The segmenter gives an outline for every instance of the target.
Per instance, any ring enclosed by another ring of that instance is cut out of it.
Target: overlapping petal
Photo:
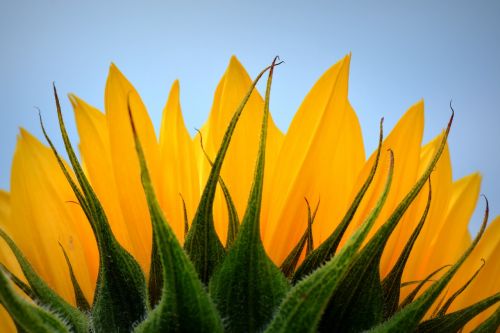
[[[92,299],[97,273],[97,264],[98,256],[93,235],[89,225],[80,207],[51,150],[42,144],[25,130],[21,129],[14,157],[11,178],[10,211],[10,217],[6,222],[5,228],[24,253],[37,272],[45,281],[65,299],[74,303],[74,296],[66,262],[60,248],[59,243],[65,248],[75,269],[75,274],[87,298]]]
[[[151,226],[129,119],[130,109],[145,156],[151,179],[167,221],[180,241],[184,239],[184,199],[189,222],[193,218],[210,171],[210,165],[201,146],[201,137],[208,157],[215,158],[229,121],[252,83],[250,77],[238,60],[233,56],[216,89],[208,121],[193,139],[187,131],[181,111],[179,81],[174,82],[165,106],[158,140],[147,112],[136,90],[115,66],[111,65],[106,86],[104,114],[75,96],[70,96],[80,137],[80,152],[85,171],[105,211],[117,240],[140,262],[144,272],[150,272]],[[366,160],[360,124],[348,98],[350,54],[325,72],[306,97],[285,135],[269,120],[261,222],[261,235],[267,253],[276,264],[280,264],[298,242],[308,225],[305,197],[314,205],[321,202],[312,230],[316,247],[328,237],[341,220],[357,192],[367,178],[375,159],[375,152]],[[12,166],[11,193],[0,192],[0,227],[9,233],[42,278],[64,298],[74,304],[74,295],[66,264],[58,243],[67,250],[79,283],[86,297],[91,301],[96,282],[98,255],[90,227],[52,152],[26,131],[21,130]],[[431,176],[432,199],[428,215],[404,271],[403,281],[420,280],[439,267],[454,263],[471,243],[468,225],[478,198],[481,176],[476,173],[453,182],[449,150],[447,145]],[[387,177],[390,149],[394,155],[395,164],[392,186],[384,206],[372,230],[372,235],[383,224],[427,168],[442,141],[443,133],[422,147],[424,120],[424,105],[421,100],[409,109],[384,140],[377,172],[344,237],[344,242],[366,218],[380,197]],[[245,211],[254,173],[264,102],[258,91],[254,89],[236,127],[220,174],[228,188],[240,219]],[[461,309],[498,291],[500,284],[494,277],[499,275],[500,239],[500,217],[491,223],[482,240],[449,286],[448,295],[458,289],[470,278],[485,259],[486,263],[480,274],[452,305],[450,311]],[[405,214],[386,245],[380,268],[382,278],[390,271],[420,219],[427,202],[427,183]],[[214,222],[221,240],[227,239],[227,207],[222,193],[218,190],[214,205]],[[21,273],[9,249],[0,240],[0,261],[22,278]],[[475,326],[496,309],[492,308],[475,318],[470,327]],[[13,330],[12,324],[0,305],[0,321]],[[401,299],[411,291],[412,286],[401,289]]]
[[[185,126],[181,110],[179,81],[175,81],[172,86],[168,100],[163,111],[163,116],[160,133],[160,164],[159,197],[160,203],[170,224],[179,240],[184,240],[184,213],[182,199],[185,201],[188,221],[192,220],[200,199],[200,189],[199,178],[194,146],[190,135]]]
[[[140,181],[140,170],[136,156],[128,112],[128,108],[130,107],[137,129],[138,134],[144,149],[149,169],[155,186],[159,183],[159,150],[155,132],[148,114],[136,90],[113,63],[110,68],[105,91],[105,107],[113,172],[116,180],[119,200],[123,216],[129,232],[134,238],[133,254],[145,271],[148,271],[151,248],[151,227],[149,223],[149,214],[145,198]]]
[[[287,133],[277,160],[277,164],[269,187],[274,190],[263,205],[264,224],[262,232],[265,246],[269,249],[271,258],[279,264],[296,244],[307,226],[307,209],[304,198],[314,203],[321,201],[314,227],[315,241],[320,242],[326,238],[336,225],[349,204],[349,197],[345,194],[351,192],[364,161],[364,151],[359,123],[355,114],[347,99],[347,91],[350,56],[346,56],[343,60],[328,70],[315,85],[306,97],[294,118]]]
[[[242,218],[245,210],[253,176],[259,141],[259,136],[255,134],[260,132],[262,115],[264,108],[264,102],[260,94],[254,90],[244,109],[231,140],[229,150],[224,160],[221,175],[229,190],[234,201],[239,217]],[[226,128],[231,118],[247,92],[252,82],[251,78],[238,60],[233,56],[230,61],[228,67],[215,91],[213,105],[207,121],[201,131],[205,149],[210,157],[214,158],[217,152]],[[270,183],[277,161],[277,156],[281,148],[283,136],[270,117],[268,128],[268,138],[266,148],[266,160],[264,192],[264,198],[268,197],[268,193],[274,189]],[[219,191],[214,204],[214,219],[216,229],[221,239],[225,239],[227,232],[227,215],[226,206],[222,195]],[[200,189],[204,187],[209,174],[210,166],[200,147],[199,134],[194,139],[195,150],[197,155],[200,177]]]

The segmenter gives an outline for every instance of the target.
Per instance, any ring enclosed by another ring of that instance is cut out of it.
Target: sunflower
[[[67,137],[56,92],[55,96],[62,132],[70,163],[63,161],[46,135],[50,148],[21,128],[12,165],[10,193],[0,191],[0,331],[99,331],[133,330],[151,333],[160,330],[199,331],[316,331],[408,330],[439,331],[480,328],[495,332],[500,320],[499,311],[495,304],[499,301],[500,218],[494,219],[486,229],[487,209],[481,232],[473,239],[467,228],[478,199],[481,177],[475,173],[454,182],[446,139],[451,126],[422,146],[424,123],[424,101],[412,105],[385,139],[381,131],[378,148],[366,158],[360,124],[348,98],[349,55],[327,70],[308,93],[285,134],[278,128],[269,114],[269,98],[274,62],[253,81],[238,60],[233,56],[215,91],[213,105],[206,123],[193,138],[186,128],[181,111],[179,81],[174,82],[164,109],[159,139],[138,93],[113,63],[110,67],[105,93],[105,114],[74,95],[70,95],[79,135],[80,160],[75,155]],[[253,88],[267,69],[269,73],[265,99]]]

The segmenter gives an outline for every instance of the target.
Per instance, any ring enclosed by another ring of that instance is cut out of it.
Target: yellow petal
[[[91,301],[96,278],[98,255],[91,229],[79,205],[75,203],[76,199],[51,150],[43,145],[26,131],[21,130],[13,161],[11,180],[11,217],[7,222],[7,229],[11,236],[21,249],[35,269],[48,284],[60,295],[67,300],[74,303],[74,296],[67,266],[65,260],[58,243],[61,243],[66,250],[75,270],[75,274],[86,296]]]
[[[176,80],[172,86],[168,100],[164,109],[160,135],[160,158],[161,168],[160,177],[159,200],[167,219],[175,232],[177,237],[181,242],[184,238],[184,216],[183,207],[180,195],[185,199],[188,217],[188,221],[192,220],[198,204],[200,196],[198,174],[193,143],[191,138],[185,126],[181,110],[179,92],[179,82]]]
[[[453,264],[471,243],[468,228],[468,224],[475,208],[479,193],[481,178],[479,174],[473,174],[459,180],[452,185],[452,191],[448,207],[446,210],[446,218],[441,228],[433,230],[435,235],[427,244],[429,251],[425,254],[421,252],[421,266],[418,275],[423,276],[444,265]]]
[[[9,314],[8,313],[0,303],[0,331],[7,333],[12,332],[12,333],[16,332],[16,329],[12,320]]]
[[[447,216],[447,210],[442,207],[448,207],[450,198],[452,191],[452,179],[450,155],[447,144],[431,176],[432,188],[432,194],[431,205],[424,225],[418,237],[404,271],[403,281],[413,281],[423,279],[425,274],[430,273],[424,260],[430,252],[429,245],[434,239],[436,235],[442,228]],[[428,184],[421,191],[408,213],[409,218],[404,221],[398,243],[394,248],[392,261],[386,266],[392,268],[396,259],[400,254],[402,249],[405,245],[420,219],[427,203],[428,191]],[[435,154],[440,144],[443,133],[423,147],[419,167],[419,175],[422,174],[429,164],[431,159]],[[404,291],[410,291],[411,288],[405,288]]]
[[[87,175],[105,211],[114,234],[117,238],[121,245],[131,252],[136,252],[130,239],[128,227],[125,223],[121,210],[116,182],[112,165],[107,123],[105,115],[76,96],[72,95],[70,97],[74,110],[77,127],[80,139],[80,150]]]
[[[420,156],[420,147],[423,133],[424,117],[424,103],[420,101],[411,107],[398,122],[394,128],[383,142],[379,164],[377,171],[370,187],[360,205],[354,218],[343,239],[344,242],[365,219],[374,207],[382,192],[387,178],[387,171],[389,167],[389,148],[394,152],[394,171],[392,185],[385,204],[369,235],[370,238],[388,218],[393,211],[414,185],[417,179]],[[401,226],[408,217],[406,213],[386,245],[382,262],[384,266],[388,265],[393,254],[391,250],[395,248],[398,241]],[[359,176],[355,189],[359,189],[367,178],[374,161],[376,152],[374,151]],[[387,267],[381,267],[382,273],[387,271]]]
[[[15,259],[3,240],[0,244],[0,262],[5,265],[17,276],[22,277],[19,271],[19,267],[16,267],[15,263]],[[8,232],[5,227],[10,214],[10,198],[8,193],[4,191],[0,190],[0,227]],[[0,303],[0,332],[16,332],[15,326],[10,316]],[[16,270],[12,269],[16,268]]]
[[[255,89],[246,105],[237,125],[230,144],[229,149],[224,161],[221,174],[228,188],[233,199],[240,218],[242,217],[246,208],[248,197],[253,179],[256,158],[260,136],[259,136],[261,125],[264,105],[264,101]],[[214,159],[219,148],[222,138],[231,118],[251,85],[252,81],[248,74],[239,61],[233,56],[216,90],[212,107],[209,118],[202,131],[205,147],[209,155]],[[273,120],[269,119],[267,144],[266,149],[266,159],[264,193],[268,190],[268,180],[271,176],[276,162],[276,158],[281,146],[283,135],[274,124]],[[227,214],[223,197],[218,193],[214,207],[215,227],[221,239],[225,240],[227,232]],[[200,189],[204,188],[210,168],[206,162],[202,162],[200,169]],[[197,158],[199,162],[205,159],[199,146],[198,136],[194,141]]]
[[[455,311],[471,305],[499,291],[500,289],[500,281],[497,276],[500,276],[500,240],[498,236],[500,233],[500,215],[489,225],[483,237],[475,249],[459,271],[456,277],[450,285],[450,289],[454,291],[464,284],[481,265],[481,258],[486,261],[485,265],[477,277],[462,294],[456,300],[451,306],[449,311]],[[465,330],[469,331],[490,316],[495,310],[497,306],[492,307],[478,315],[467,325]]]
[[[111,154],[112,165],[116,181],[122,212],[129,230],[129,234],[134,236],[131,240],[134,244],[134,251],[133,255],[141,265],[145,272],[149,272],[149,265],[151,249],[151,226],[145,197],[140,178],[140,171],[131,129],[128,108],[130,106],[139,137],[144,150],[146,159],[153,183],[157,187],[159,177],[158,173],[159,159],[158,145],[152,124],[148,114],[138,94],[116,66],[112,64],[109,71],[105,94],[105,105]]]
[[[306,97],[293,120],[283,143],[271,185],[272,192],[267,203],[264,207],[265,221],[263,236],[265,247],[272,250],[271,257],[277,264],[282,261],[297,242],[307,225],[307,212],[304,197],[314,204],[319,200],[321,201],[314,226],[314,237],[317,244],[324,240],[339,221],[350,200],[345,194],[351,192],[364,161],[364,151],[359,123],[355,114],[347,99],[347,90],[350,56],[346,56],[344,59],[325,72]]]

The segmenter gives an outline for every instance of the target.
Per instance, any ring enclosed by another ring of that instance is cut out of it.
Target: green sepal
[[[411,235],[399,257],[393,268],[382,281],[382,288],[384,297],[383,316],[384,320],[390,317],[397,311],[399,303],[401,286],[401,280],[403,273],[405,267],[416,240],[422,229],[429,211],[432,197],[432,190],[430,178],[429,179],[429,189],[427,203],[421,218],[417,226]]]
[[[320,201],[318,199],[318,202],[315,208],[314,213],[312,213],[310,205],[306,197],[305,200],[307,205],[308,213],[308,225],[306,231],[307,232],[306,237],[307,242],[306,247],[306,256],[310,255],[310,254],[314,249],[314,242],[312,226],[314,222],[319,206]]]
[[[14,321],[17,327],[21,327],[25,332],[34,333],[57,333],[70,332],[72,327],[65,325],[66,319],[59,314],[59,316],[26,300],[17,294],[10,282],[4,271],[0,268],[0,304],[4,306]],[[52,310],[57,311],[53,307]],[[86,331],[78,331],[82,332]]]
[[[217,184],[218,183],[223,161],[228,150],[232,135],[241,114],[257,83],[262,76],[270,67],[266,67],[257,77],[252,84],[243,100],[235,112],[226,130],[209,176],[202,194],[199,205],[185,241],[184,247],[195,267],[203,283],[207,284],[215,269],[222,261],[225,256],[225,250],[215,230],[213,218],[213,206]]]
[[[158,303],[161,297],[161,293],[163,282],[163,276],[161,260],[159,255],[157,242],[153,231],[152,238],[152,246],[150,266],[148,286],[149,303],[151,308],[154,308]]]
[[[345,274],[353,260],[356,253],[366,238],[368,234],[384,205],[392,182],[393,172],[393,160],[391,151],[391,162],[387,179],[383,192],[376,204],[364,222],[348,240],[341,250],[324,265],[316,270],[311,274],[301,280],[292,288],[283,301],[271,323],[265,331],[267,333],[273,333],[277,332],[288,333],[316,332],[321,319],[324,312],[327,307],[332,294],[338,285],[340,278]]]
[[[150,214],[153,231],[161,264],[163,279],[163,285],[161,289],[161,298],[159,303],[135,329],[134,332],[223,332],[222,322],[211,300],[198,277],[196,270],[181,246],[172,230],[169,226],[157,200],[149,174],[144,154],[135,127],[130,109],[129,115],[133,132],[137,154],[141,170],[141,178]]]
[[[40,277],[35,271],[24,255],[11,238],[0,228],[0,237],[3,238],[13,253],[20,267],[30,286],[36,300],[42,305],[48,307],[66,321],[71,329],[79,333],[83,333],[88,331],[88,321],[86,316],[80,311],[67,302],[49,287]],[[7,310],[10,303],[6,303]],[[16,306],[22,306],[15,302]],[[6,274],[2,272],[3,278]]]
[[[230,248],[235,241],[238,231],[240,222],[236,208],[234,202],[226,185],[222,177],[219,175],[219,184],[222,190],[225,199],[228,215],[228,222],[226,242],[225,246],[226,250]],[[200,145],[203,152],[209,164],[213,167],[213,162],[208,154],[204,148],[202,134],[199,130],[198,132],[200,139]]]
[[[36,296],[30,286],[23,281],[13,273],[2,263],[0,263],[0,270],[3,270],[6,275],[8,276],[12,283],[13,283],[31,299],[36,301]]]
[[[308,255],[297,269],[293,277],[292,282],[295,283],[308,274],[309,274],[322,265],[334,255],[343,236],[354,216],[360,204],[372,181],[376,172],[380,156],[383,137],[383,117],[380,122],[380,131],[378,147],[374,163],[366,180],[357,194],[342,220],[329,237],[316,249]]]
[[[76,302],[78,309],[84,312],[89,312],[90,310],[90,305],[85,296],[76,278],[72,265],[66,252],[63,246],[59,243],[61,249],[65,258],[68,267],[73,288]]]
[[[451,296],[447,300],[442,307],[440,305],[439,310],[437,313],[437,316],[440,316],[445,315],[449,308],[453,302],[470,284],[477,276],[485,264],[485,260],[483,258],[481,267],[478,268],[468,281]]]
[[[500,301],[500,293],[497,293],[478,302],[466,308],[457,311],[424,321],[417,326],[416,333],[431,333],[435,332],[446,333],[456,333],[478,314]]]
[[[417,283],[419,284],[407,295],[407,297],[401,302],[400,303],[398,309],[399,310],[403,308],[409,304],[413,302],[419,292],[427,282],[437,282],[433,280],[432,279],[431,281],[432,277],[444,269],[444,268],[451,267],[451,265],[445,265],[441,267],[430,273],[424,280],[420,281],[413,281],[409,282],[401,283],[401,287],[403,287]]]
[[[269,99],[275,59],[270,70],[267,85],[259,149],[258,153],[253,184],[251,189],[245,214],[237,236],[225,259],[210,280],[209,289],[213,298],[229,332],[260,332],[271,319],[274,312],[289,288],[288,281],[278,268],[266,254],[260,235],[260,216],[263,186],[265,155],[269,109]]]
[[[313,245],[312,234],[312,225],[314,222],[317,211],[319,207],[319,201],[313,213],[311,211],[309,203],[305,198],[307,204],[308,210],[308,225],[306,229],[301,237],[298,242],[282,263],[280,269],[287,278],[292,278],[296,267],[304,248],[307,245],[308,248],[312,249]],[[306,251],[306,256],[310,253]]]
[[[383,321],[384,296],[380,278],[380,262],[386,243],[406,211],[429,178],[445,147],[448,134],[452,123],[453,115],[452,115],[444,136],[435,155],[416,183],[395,209],[386,221],[369,241],[358,255],[344,278],[332,296],[329,305],[321,322],[321,331],[334,331],[334,330],[355,332],[368,329]]]
[[[220,176],[219,182],[224,195],[228,213],[228,227],[226,240],[225,247],[227,251],[233,244],[237,236],[239,229],[239,223],[240,225],[238,214],[233,200],[228,189],[223,180]]]
[[[355,256],[346,273],[340,278],[336,288],[331,295],[329,303],[320,323],[320,331],[336,331],[357,332],[371,327],[375,323],[382,321],[383,295],[379,272],[379,264],[386,243],[393,229],[393,224],[398,223],[390,220],[380,228],[359,253]],[[391,158],[391,165],[393,165],[393,154],[390,150]]]
[[[476,246],[483,234],[487,224],[489,211],[488,202],[486,199],[486,209],[484,219],[480,230],[472,243],[453,266],[436,282],[429,287],[419,298],[404,307],[388,320],[374,328],[373,328],[372,332],[391,332],[412,331],[416,329],[421,320],[438,297]]]
[[[184,229],[184,238],[186,238],[189,231],[189,226],[188,215],[185,201],[182,195],[183,194],[179,194],[182,202],[183,211]]]
[[[499,305],[494,313],[477,327],[471,332],[474,333],[493,333],[497,332],[498,327],[500,327],[500,307]]]
[[[66,178],[73,190],[92,228],[96,240],[99,253],[99,268],[95,293],[91,310],[93,330],[101,332],[129,331],[131,327],[145,316],[148,305],[145,277],[138,263],[118,242],[114,236],[107,220],[104,210],[83,171],[70,142],[64,123],[58,96],[54,85],[54,92],[60,128],[67,153],[80,187],[74,182],[52,142],[47,134],[40,117],[42,129],[46,139],[51,147]]]

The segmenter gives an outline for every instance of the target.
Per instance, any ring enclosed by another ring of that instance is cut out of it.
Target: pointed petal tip
[[[180,89],[180,84],[179,79],[176,79],[172,84],[170,93],[177,92],[175,93],[179,93]]]
[[[246,72],[246,71],[242,64],[239,60],[235,55],[232,55],[229,62],[226,72],[227,73],[231,72],[232,71],[242,71]]]
[[[22,141],[28,140],[33,137],[29,131],[22,127],[19,127],[19,131],[18,140],[24,140]]]
[[[111,63],[109,67],[108,78],[117,77],[121,78],[125,78],[124,74],[123,74],[117,66],[112,62]]]

